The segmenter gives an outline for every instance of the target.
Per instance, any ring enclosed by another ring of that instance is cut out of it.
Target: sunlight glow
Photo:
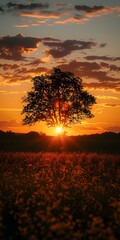
[[[56,127],[56,132],[59,134],[61,134],[63,130],[61,126],[57,126],[59,127]]]

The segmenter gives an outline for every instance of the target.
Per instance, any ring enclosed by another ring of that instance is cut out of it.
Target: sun
[[[63,130],[61,126],[57,126],[59,127],[56,127],[56,132],[59,134],[61,134]]]

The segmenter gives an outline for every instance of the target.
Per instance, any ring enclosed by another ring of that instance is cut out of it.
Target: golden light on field
[[[57,126],[59,127],[56,127],[56,130],[57,134],[61,134],[63,131],[62,127],[61,126]]]

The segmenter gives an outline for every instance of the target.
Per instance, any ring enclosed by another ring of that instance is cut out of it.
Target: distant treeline
[[[120,133],[107,132],[100,134],[87,135],[79,136],[48,136],[44,134],[40,134],[36,132],[30,132],[25,134],[21,133],[7,132],[0,131],[0,151],[24,151],[37,152],[41,151],[48,152],[92,152],[103,153],[116,154],[120,154]]]

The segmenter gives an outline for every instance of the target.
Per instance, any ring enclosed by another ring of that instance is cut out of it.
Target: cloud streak
[[[52,11],[47,11],[45,12],[46,11],[39,13],[34,12],[36,13],[27,13],[29,12],[25,13],[21,13],[21,17],[22,16],[31,18],[40,19],[42,20],[38,21],[39,22],[43,21],[43,18],[45,20],[49,19],[47,20],[52,19],[56,19],[60,18],[60,14]]]
[[[76,10],[88,13],[102,11],[100,10],[104,9],[104,6],[97,6],[95,5],[91,7],[84,5],[76,5],[74,6]]]
[[[0,64],[0,68],[3,68],[4,71],[9,70],[13,70],[19,67],[19,65],[15,64]]]
[[[16,120],[13,120],[9,121],[0,121],[0,127],[1,129],[8,128],[8,129],[12,127],[16,127],[21,126],[21,124],[16,122]],[[9,109],[9,111],[10,111],[10,110]]]
[[[45,3],[45,4],[40,3],[36,3],[22,4],[18,4],[11,2],[10,1],[7,5],[9,9],[10,8],[17,10],[31,10],[40,9],[44,9],[49,7],[49,4]]]
[[[66,40],[64,41],[58,41],[54,42],[44,41],[44,45],[48,46],[51,49],[46,50],[46,52],[49,56],[50,55],[55,58],[59,58],[64,57],[70,54],[74,51],[86,49],[91,49],[91,48],[96,46],[97,44],[95,42],[91,41],[86,41],[70,40]]]
[[[97,56],[94,55],[90,56],[86,56],[85,59],[93,61],[94,60],[98,60],[111,61],[120,61],[120,57],[116,57],[104,56]]]

